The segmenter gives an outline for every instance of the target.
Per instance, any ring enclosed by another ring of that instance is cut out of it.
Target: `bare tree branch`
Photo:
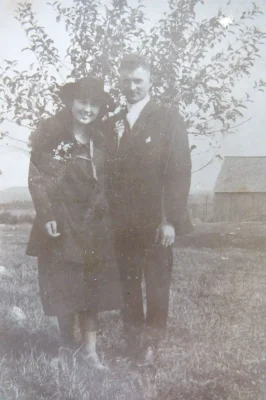
[[[192,171],[192,175],[193,174],[197,172],[199,172],[205,168],[213,162],[216,156],[213,156],[215,157],[211,157],[213,158],[207,163],[200,168],[196,170]]]

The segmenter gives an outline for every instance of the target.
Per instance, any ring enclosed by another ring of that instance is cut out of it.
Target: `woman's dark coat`
[[[29,187],[36,212],[36,217],[33,225],[26,254],[38,257],[39,261],[39,280],[42,300],[45,312],[50,315],[57,315],[61,313],[62,305],[59,311],[51,304],[58,295],[58,284],[64,298],[64,291],[70,291],[77,283],[82,285],[81,275],[84,275],[86,282],[90,281],[90,285],[85,286],[92,288],[91,282],[95,280],[93,307],[97,301],[101,303],[100,309],[112,309],[118,307],[118,297],[111,294],[118,293],[114,254],[112,245],[113,241],[109,220],[109,211],[105,196],[104,159],[102,134],[95,123],[88,127],[94,146],[94,155],[92,164],[89,146],[84,147],[77,144],[73,135],[72,114],[64,110],[55,116],[43,121],[31,137],[32,152],[29,173]],[[50,238],[45,231],[44,226],[49,221],[57,221],[57,229],[60,234],[59,238]],[[69,146],[69,151],[58,158],[58,146]],[[71,311],[75,311],[79,308],[86,308],[80,298]],[[67,279],[61,278],[64,274],[64,267],[67,272]],[[90,296],[86,293],[88,304],[90,308]],[[62,313],[69,311],[65,309]],[[99,295],[95,296],[96,291]]]

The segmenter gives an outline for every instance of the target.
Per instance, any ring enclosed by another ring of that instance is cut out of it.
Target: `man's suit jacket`
[[[185,234],[193,229],[186,208],[191,178],[191,163],[187,132],[184,123],[177,110],[169,109],[158,105],[150,101],[144,108],[135,124],[131,130],[126,119],[126,112],[122,111],[111,119],[108,130],[111,129],[112,134],[108,134],[109,139],[106,152],[106,163],[105,167],[106,173],[107,195],[110,203],[111,213],[117,233],[123,234],[128,231],[134,231],[148,241],[154,239],[156,229],[164,218],[175,227],[177,235]],[[118,135],[122,136],[119,143]]]

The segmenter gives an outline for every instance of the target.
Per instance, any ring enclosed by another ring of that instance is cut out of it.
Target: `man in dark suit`
[[[190,186],[191,170],[190,150],[185,126],[177,110],[170,109],[154,103],[149,96],[151,86],[150,65],[146,58],[136,53],[123,57],[120,67],[120,75],[121,87],[127,101],[127,107],[112,118],[112,133],[106,155],[106,166],[107,188],[115,234],[116,248],[122,288],[124,308],[122,312],[128,347],[131,356],[138,354],[140,363],[151,363],[160,340],[165,334],[168,314],[170,285],[173,260],[173,246],[176,236],[191,231],[191,225],[185,209]],[[143,297],[143,282],[145,282],[146,290],[146,302]]]

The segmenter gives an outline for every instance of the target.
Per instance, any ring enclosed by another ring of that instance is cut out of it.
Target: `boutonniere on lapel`
[[[151,141],[151,137],[148,137],[145,141],[146,143],[150,143]]]
[[[74,143],[69,143],[61,142],[57,147],[57,148],[53,150],[54,155],[53,156],[54,159],[57,160],[62,161],[66,161],[72,158],[72,155]]]
[[[119,141],[123,135],[123,134],[125,130],[125,125],[124,120],[118,120],[117,122],[116,120],[115,127],[115,131],[117,135],[118,139]]]

